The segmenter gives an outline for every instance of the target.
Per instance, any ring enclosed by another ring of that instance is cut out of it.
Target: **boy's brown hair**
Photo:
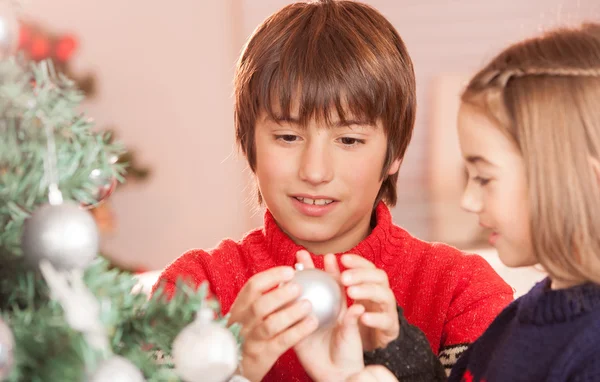
[[[256,167],[254,129],[258,117],[264,111],[274,118],[289,118],[292,101],[300,104],[298,118],[302,127],[313,118],[330,125],[330,111],[335,110],[343,123],[347,117],[365,120],[372,124],[381,120],[388,142],[382,176],[383,182],[376,201],[382,200],[392,207],[397,201],[396,185],[398,174],[387,176],[388,169],[394,160],[403,158],[412,134],[416,108],[415,81],[412,62],[402,40],[392,25],[375,9],[359,2],[322,0],[313,2],[298,2],[285,7],[268,18],[257,28],[246,45],[238,63],[235,78],[235,126],[237,143],[246,157],[252,172]],[[274,109],[280,110],[283,115],[274,116]]]
[[[537,259],[553,279],[569,283],[589,281],[600,283],[600,188],[592,167],[592,162],[600,163],[600,24],[585,24],[576,28],[561,28],[510,46],[498,55],[471,80],[461,97],[463,102],[474,107],[493,121],[521,152],[525,166],[529,193],[531,238],[534,253]]]

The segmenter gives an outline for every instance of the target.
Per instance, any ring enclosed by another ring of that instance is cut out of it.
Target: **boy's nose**
[[[299,175],[300,179],[311,184],[316,185],[331,181],[333,176],[333,164],[331,158],[324,145],[314,142],[306,145],[301,157],[301,162],[299,168]]]

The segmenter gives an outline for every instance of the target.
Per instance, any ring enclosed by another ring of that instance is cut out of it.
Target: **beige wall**
[[[262,222],[260,213],[252,218],[248,204],[247,173],[242,173],[244,162],[235,160],[233,144],[231,101],[233,65],[244,40],[263,18],[288,2],[280,0],[182,0],[171,2],[148,0],[30,0],[25,2],[26,12],[56,29],[76,33],[81,41],[81,49],[76,57],[76,67],[82,71],[93,70],[98,75],[99,95],[85,107],[100,125],[115,124],[121,138],[136,149],[140,160],[152,168],[153,176],[147,183],[129,185],[113,196],[113,202],[119,225],[118,233],[104,240],[105,248],[127,263],[153,268],[162,267],[189,247],[212,247],[223,237],[241,238],[242,233]],[[468,74],[505,44],[559,22],[577,21],[585,16],[600,19],[600,2],[596,0],[455,0],[373,0],[366,1],[381,10],[395,25],[405,40],[415,62],[418,81],[419,111],[416,134],[401,172],[401,203],[393,212],[396,220],[417,235],[430,239],[431,213],[428,202],[427,172],[430,116],[436,111],[430,106],[433,95],[432,79],[445,74]],[[446,128],[454,128],[452,120]]]

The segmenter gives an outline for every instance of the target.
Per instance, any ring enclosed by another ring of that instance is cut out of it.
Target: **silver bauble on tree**
[[[301,294],[297,300],[308,300],[312,306],[312,313],[317,317],[319,324],[319,328],[328,327],[335,323],[341,311],[343,304],[341,287],[335,279],[331,275],[324,271],[312,268],[307,270],[300,264],[296,264],[296,273],[291,281],[300,285],[302,290]]]
[[[47,259],[56,268],[62,270],[83,269],[97,256],[99,249],[99,233],[93,216],[87,211],[80,208],[78,204],[70,201],[66,201],[59,204],[46,204],[39,207],[26,221],[23,229],[21,246],[25,257],[31,264],[37,265],[43,259]]]
[[[91,171],[89,179],[94,187],[92,194],[94,201],[91,203],[83,203],[82,206],[86,208],[93,208],[107,200],[116,189],[118,182],[111,172],[98,168]]]
[[[172,354],[175,369],[180,378],[186,382],[226,382],[231,378],[237,368],[238,360],[238,344],[231,331],[215,323],[212,318],[213,312],[209,309],[201,309],[196,320],[187,326],[178,334],[173,343]]]

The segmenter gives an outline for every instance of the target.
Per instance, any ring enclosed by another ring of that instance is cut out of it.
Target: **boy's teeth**
[[[297,199],[302,202],[306,204],[321,205],[325,205],[329,204],[334,200],[324,199],[314,199],[298,197]]]

